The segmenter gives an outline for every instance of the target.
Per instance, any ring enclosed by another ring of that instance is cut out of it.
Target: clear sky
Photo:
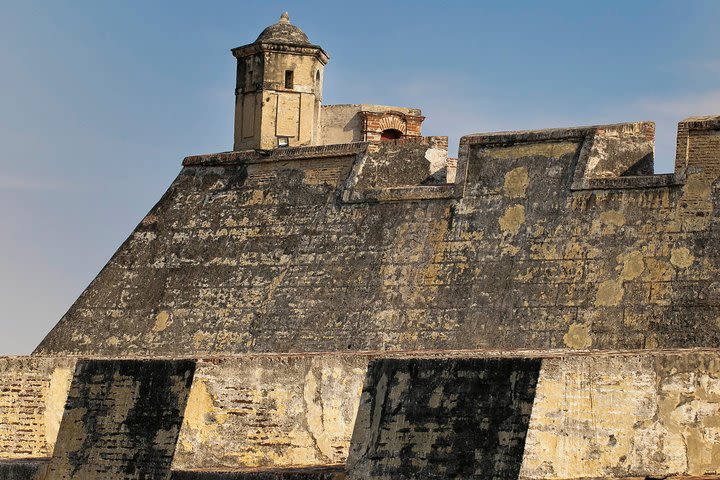
[[[720,0],[492,1],[398,1],[328,2],[274,1],[54,1],[3,1],[0,17],[0,306],[0,354],[29,354],[92,279],[177,175],[183,156],[231,149],[235,65],[228,49],[254,41],[263,27],[276,22],[282,10],[332,57],[325,73],[324,103],[371,103],[419,107],[426,116],[424,134],[449,135],[454,148],[462,134],[644,120],[658,122],[657,171],[672,170],[676,123],[686,116],[720,112]]]

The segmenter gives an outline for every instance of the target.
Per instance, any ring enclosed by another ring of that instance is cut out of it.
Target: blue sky
[[[222,1],[206,2],[4,1],[0,18],[0,299],[0,354],[28,354],[52,327],[174,179],[184,155],[228,150],[232,143],[234,64],[228,49],[253,41],[261,30],[288,9],[292,21],[332,55],[325,74],[324,103],[375,103],[423,108],[426,118],[424,134],[449,135],[453,145],[466,133],[647,120],[658,122],[657,171],[672,170],[676,123],[689,115],[720,113],[720,1],[508,1],[378,2]]]

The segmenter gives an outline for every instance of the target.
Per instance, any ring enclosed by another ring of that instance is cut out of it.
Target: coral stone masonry
[[[185,157],[178,177],[30,357],[0,357],[0,478],[13,480],[70,479],[509,479],[552,480],[720,477],[720,116],[687,118],[678,125],[675,173],[654,175],[654,123],[642,122],[533,131],[468,134],[461,138],[458,159],[448,158],[448,137],[422,137],[423,112],[416,108],[362,104],[322,105],[324,70],[330,57],[284,14],[252,43],[231,50],[237,62],[233,151]]]

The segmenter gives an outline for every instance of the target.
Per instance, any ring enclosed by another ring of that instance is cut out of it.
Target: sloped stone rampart
[[[455,184],[412,185],[399,177],[375,187],[361,179],[368,143],[284,149],[270,153],[236,152],[190,158],[170,189],[39,347],[36,352],[115,355],[191,355],[269,352],[515,348],[615,349],[644,348],[713,347],[720,344],[720,292],[714,279],[720,274],[716,180],[720,172],[720,120],[716,117],[688,121],[680,125],[681,151],[675,175],[626,176],[637,164],[647,169],[650,126],[638,124],[530,132],[471,135],[462,139]],[[409,157],[416,158],[417,143],[408,143]],[[373,170],[392,176],[393,167]],[[395,162],[403,157],[393,145]]]

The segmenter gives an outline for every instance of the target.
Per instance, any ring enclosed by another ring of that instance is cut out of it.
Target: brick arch
[[[407,124],[405,120],[401,117],[397,115],[393,114],[387,114],[380,119],[379,125],[379,129],[381,132],[385,130],[392,129],[397,130],[404,134],[408,133],[407,132]]]
[[[367,141],[380,141],[382,132],[389,129],[400,131],[403,137],[407,136],[416,137],[420,137],[420,126],[425,117],[418,115],[410,115],[397,111],[360,111],[360,115],[362,120],[362,131],[363,139]]]

